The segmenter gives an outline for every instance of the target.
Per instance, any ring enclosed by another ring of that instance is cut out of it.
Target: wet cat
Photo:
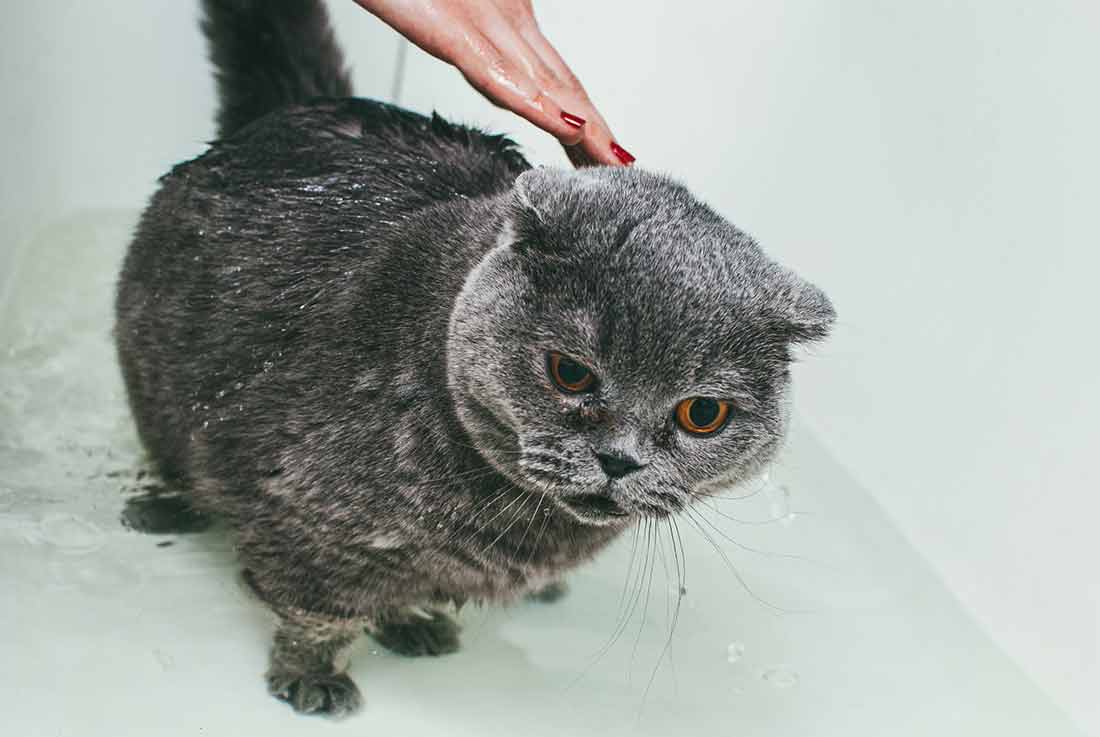
[[[754,241],[669,179],[636,168],[532,169],[509,140],[352,96],[320,0],[205,0],[205,24],[220,87],[219,139],[207,152],[167,173],[144,215],[122,270],[117,297],[117,348],[140,437],[163,474],[180,480],[197,509],[224,517],[235,529],[246,581],[280,618],[266,680],[271,692],[303,712],[346,714],[359,705],[359,690],[346,674],[346,649],[364,629],[396,652],[435,655],[456,649],[458,629],[441,608],[468,600],[507,601],[527,593],[558,591],[560,579],[642,518],[672,515],[704,494],[757,473],[775,455],[784,435],[791,344],[825,337],[834,313],[823,293],[768,259]]]

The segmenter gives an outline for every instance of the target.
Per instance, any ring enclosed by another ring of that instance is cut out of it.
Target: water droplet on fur
[[[227,393],[227,390],[222,389],[224,390],[219,390],[216,394],[216,398],[220,399],[225,397]]]
[[[731,664],[739,662],[743,657],[745,652],[745,645],[740,642],[731,642],[727,648],[727,662],[731,663]]]
[[[243,382],[238,381],[234,383],[233,388],[236,390],[241,390],[243,387]]]
[[[797,685],[799,681],[799,674],[785,666],[777,666],[764,670],[761,674],[761,678],[775,688],[780,689],[785,689],[793,687]]]
[[[65,553],[76,554],[86,554],[94,551],[103,545],[104,536],[98,527],[89,521],[73,515],[63,515],[49,518],[40,523],[39,528],[40,535],[43,540],[55,546]]]

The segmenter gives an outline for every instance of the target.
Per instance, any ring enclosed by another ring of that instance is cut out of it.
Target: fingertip
[[[615,137],[597,110],[589,105],[586,110],[588,122],[586,126],[583,146],[589,165],[629,166],[634,163],[635,157],[617,142]]]
[[[583,128],[586,123],[586,119],[563,110],[560,114],[560,116],[564,122],[574,128],[579,129]]]
[[[609,147],[612,153],[623,166],[630,166],[635,162],[636,158],[615,141],[611,141]]]
[[[560,113],[560,119],[566,125],[562,133],[558,135],[559,141],[566,146],[574,146],[580,143],[584,140],[586,133],[586,120],[577,115],[561,110]]]
[[[578,147],[582,145],[584,141],[583,133],[579,134],[567,135],[561,135],[557,136],[559,143],[566,147]]]
[[[614,141],[610,141],[606,138],[585,139],[584,146],[585,153],[588,160],[588,165],[600,165],[617,167],[630,165],[626,160],[618,155],[615,150],[617,148],[622,149]],[[635,160],[631,156],[630,160],[631,164]]]
[[[583,129],[578,129],[568,125],[564,125],[559,121],[550,122],[532,117],[527,117],[528,121],[554,137],[564,146],[574,146],[583,145],[586,140],[586,131]]]

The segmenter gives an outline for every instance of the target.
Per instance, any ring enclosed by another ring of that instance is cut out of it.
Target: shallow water
[[[338,725],[297,715],[265,694],[262,678],[272,620],[236,583],[231,541],[219,527],[185,536],[138,534],[121,521],[125,504],[158,483],[147,472],[128,415],[111,343],[110,306],[117,267],[136,218],[130,213],[94,212],[57,223],[0,258],[0,602],[0,708],[6,735],[279,735],[326,729],[396,735],[845,735],[1077,735],[1067,720],[966,615],[871,500],[798,424],[784,458],[771,474],[678,521],[685,554],[684,579],[678,578],[669,532],[624,539],[595,564],[572,575],[570,592],[557,603],[463,611],[464,649],[440,660],[391,657],[365,637],[354,653],[351,672],[367,698],[364,712]]]

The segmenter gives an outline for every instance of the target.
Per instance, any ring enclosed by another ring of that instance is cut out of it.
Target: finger
[[[582,145],[575,145],[571,146],[562,146],[567,157],[576,169],[600,165],[603,163],[589,155]]]
[[[473,59],[458,59],[456,65],[470,84],[496,105],[511,110],[538,127],[554,136],[565,145],[576,145],[584,139],[587,122],[583,117],[564,109],[536,79],[507,61],[494,48],[492,53],[486,53],[478,49],[473,55]]]
[[[490,45],[492,52],[487,59],[489,72],[499,78],[506,77],[520,90],[522,96],[530,101],[542,102],[545,114],[540,120],[521,110],[514,111],[558,138],[565,145],[574,145],[581,142],[586,119],[575,111],[563,106],[555,93],[557,86],[557,75],[543,63],[538,53],[524,39],[517,30],[524,25],[534,25],[534,19],[529,4],[510,2],[510,12],[506,13],[496,3],[490,2],[476,5],[476,18],[471,19],[484,43]],[[485,58],[475,44],[468,45],[477,57]]]
[[[586,119],[585,135],[579,146],[580,151],[572,151],[567,148],[567,154],[574,165],[590,165],[594,163],[610,165],[630,165],[635,158],[619,144],[603,117],[592,102],[581,84],[558,53],[534,23],[519,29],[525,40],[538,56],[543,65],[555,75],[556,81],[553,90],[554,99],[563,106],[581,111],[580,115]]]

